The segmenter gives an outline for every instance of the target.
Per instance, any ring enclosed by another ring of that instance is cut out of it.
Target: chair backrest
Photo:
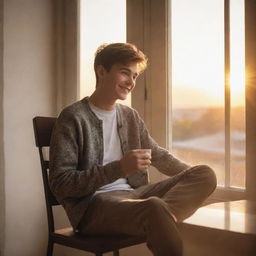
[[[47,211],[48,225],[49,232],[54,232],[55,228],[54,226],[54,222],[52,206],[60,204],[58,202],[52,193],[49,186],[48,176],[49,168],[49,160],[45,158],[44,154],[43,153],[43,149],[44,147],[48,147],[49,149],[52,131],[56,121],[56,118],[50,117],[42,117],[38,116],[38,117],[33,118],[33,124],[35,139],[36,146],[38,147],[39,151],[43,181],[45,195],[46,205]]]

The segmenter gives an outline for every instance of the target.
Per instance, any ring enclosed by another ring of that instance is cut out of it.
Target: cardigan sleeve
[[[49,181],[51,190],[56,197],[58,201],[62,201],[63,199],[74,198],[79,198],[87,196],[93,193],[102,186],[115,181],[117,178],[125,177],[125,173],[121,169],[120,161],[114,161],[103,166],[99,165],[95,165],[88,169],[84,170],[80,170],[79,163],[79,156],[80,158],[82,148],[81,143],[83,135],[81,125],[74,115],[74,114],[64,110],[58,118],[52,135],[50,149],[50,162]]]
[[[138,121],[140,128],[140,133],[142,144],[142,148],[150,148],[152,151],[152,157],[151,161],[153,166],[155,167],[161,172],[166,175],[171,176],[175,175],[191,167],[190,165],[182,161],[174,156],[167,150],[159,146],[157,142],[153,139],[149,133],[147,128],[143,120],[139,117],[138,112],[137,115]]]

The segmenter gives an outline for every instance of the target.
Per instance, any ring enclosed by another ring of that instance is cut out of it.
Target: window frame
[[[169,90],[167,85],[169,73],[168,72],[168,35],[165,29],[168,22],[168,1],[164,0],[160,0],[156,1],[152,0],[127,0],[127,42],[133,43],[143,50],[149,59],[149,65],[147,69],[137,81],[137,84],[132,93],[131,100],[132,107],[136,109],[145,122],[152,136],[158,143],[161,147],[168,148],[168,139],[166,136],[168,133],[168,120],[169,110],[167,106],[169,106],[168,99]],[[158,181],[166,177],[152,167],[150,169],[150,178],[152,182]]]
[[[146,54],[149,58],[150,63],[149,67],[138,84],[132,95],[132,106],[137,109],[145,121],[149,129],[151,134],[161,146],[167,148],[172,138],[167,136],[172,127],[168,127],[168,117],[171,118],[171,108],[170,104],[171,94],[171,85],[168,87],[168,80],[171,76],[168,65],[171,65],[171,50],[168,46],[171,40],[171,33],[168,33],[171,19],[169,14],[171,9],[171,0],[161,0],[157,1],[151,0],[127,0],[127,41],[134,43],[140,47]],[[252,75],[246,79],[246,159],[246,182],[245,189],[229,187],[227,182],[226,187],[218,186],[213,196],[216,201],[227,200],[252,199],[256,200],[254,197],[256,190],[256,173],[254,169],[256,165],[256,159],[254,155],[256,151],[256,134],[256,98],[256,77]],[[252,28],[256,26],[256,22],[253,15],[256,10],[256,3],[252,0],[245,0],[245,52],[246,70],[252,73],[256,71],[256,46],[251,42],[256,42],[256,32]],[[164,175],[154,173],[154,180],[164,179]],[[229,0],[224,0],[227,14],[229,7]],[[228,31],[226,31],[226,45],[229,40]],[[226,61],[229,59],[229,49],[227,49]],[[226,27],[230,23],[226,14]],[[226,129],[229,128],[228,120],[226,120]],[[230,67],[227,61],[226,64],[226,70]],[[227,139],[226,145],[230,142]]]
[[[256,200],[255,196],[256,192],[256,173],[255,169],[256,163],[256,158],[255,156],[256,150],[256,89],[256,31],[255,32],[256,21],[254,15],[256,11],[256,2],[253,0],[245,0],[245,55],[246,77],[246,194],[247,198],[252,200]]]

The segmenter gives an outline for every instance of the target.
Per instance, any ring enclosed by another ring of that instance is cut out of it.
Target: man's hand
[[[135,149],[137,150],[132,150],[125,154],[121,160],[120,161],[122,169],[127,175],[131,174],[135,172],[140,171],[147,170],[151,163],[150,158],[151,160],[151,153],[149,149]]]

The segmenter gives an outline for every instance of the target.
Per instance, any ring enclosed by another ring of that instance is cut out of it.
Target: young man
[[[118,43],[101,46],[96,53],[94,66],[96,77],[96,89],[92,95],[83,99],[64,109],[58,118],[53,134],[50,149],[50,186],[57,199],[64,207],[74,229],[84,234],[115,234],[144,235],[147,240],[147,244],[154,256],[171,256],[182,255],[182,241],[176,227],[176,222],[181,221],[190,216],[213,191],[216,186],[216,177],[211,168],[205,165],[191,166],[177,159],[166,150],[160,147],[150,136],[143,122],[135,110],[126,106],[116,103],[117,100],[124,100],[134,87],[138,76],[146,68],[147,60],[143,53],[131,44]],[[148,167],[152,164],[161,172],[169,176],[166,180],[153,184],[148,184]]]

